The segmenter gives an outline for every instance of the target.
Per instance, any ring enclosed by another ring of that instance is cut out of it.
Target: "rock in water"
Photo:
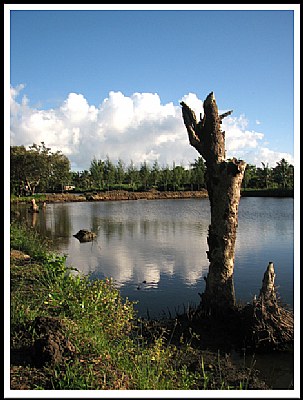
[[[78,231],[77,234],[73,235],[75,237],[81,242],[87,242],[91,241],[96,237],[96,233],[90,231],[85,229],[82,229]]]

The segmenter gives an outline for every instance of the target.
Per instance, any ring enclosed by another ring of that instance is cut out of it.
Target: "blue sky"
[[[198,113],[203,111],[202,104],[209,92],[214,91],[219,110],[234,109],[233,114],[224,120],[228,156],[235,156],[255,165],[268,162],[272,166],[283,157],[294,164],[294,13],[292,9],[252,10],[206,10],[198,9],[164,10],[87,10],[45,10],[45,5],[32,10],[22,10],[10,9],[10,77],[11,107],[10,144],[17,145],[44,142],[54,150],[62,150],[70,159],[74,170],[88,169],[93,156],[101,160],[108,155],[114,161],[121,157],[127,164],[131,159],[136,163],[158,161],[163,164],[175,162],[186,166],[200,155],[188,143],[186,130],[183,124],[179,102],[183,100]]]

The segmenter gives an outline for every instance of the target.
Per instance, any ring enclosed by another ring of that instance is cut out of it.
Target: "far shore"
[[[45,201],[46,203],[67,202],[101,201],[110,201],[133,200],[145,200],[168,199],[204,198],[208,197],[207,190],[195,191],[160,191],[152,190],[143,192],[139,192],[122,190],[113,190],[111,191],[93,191],[82,193],[53,193],[39,194],[32,196],[25,197],[20,198],[16,197],[10,201],[13,203],[30,202],[33,197],[36,197],[36,202],[41,202]]]
[[[25,203],[30,202],[33,197],[39,202],[53,203],[62,202],[73,202],[96,201],[142,200],[171,199],[207,198],[208,198],[208,193],[206,189],[203,189],[198,191],[162,191],[152,190],[139,192],[122,190],[103,191],[91,191],[83,193],[74,193],[70,192],[60,193],[50,193],[40,194],[24,197],[17,197],[11,198],[11,203],[15,204],[20,203]],[[273,189],[241,189],[241,197],[293,197],[293,190]]]

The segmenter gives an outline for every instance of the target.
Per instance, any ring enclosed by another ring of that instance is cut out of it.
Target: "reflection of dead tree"
[[[200,122],[197,121],[195,113],[185,103],[181,101],[183,121],[186,127],[190,143],[199,152],[206,162],[206,181],[211,210],[211,223],[209,227],[208,242],[209,251],[207,253],[209,261],[209,270],[206,280],[206,287],[204,292],[201,296],[201,303],[199,309],[199,315],[221,315],[230,310],[236,310],[236,302],[233,279],[236,233],[238,222],[238,207],[240,199],[240,189],[246,166],[245,162],[234,158],[226,162],[225,143],[225,133],[221,129],[222,119],[231,114],[232,110],[220,115],[218,110],[213,92],[211,92],[203,103],[204,111],[204,116],[200,115]],[[274,284],[275,275],[273,263],[270,263],[265,273],[259,297],[251,305],[244,308],[243,313],[251,335],[256,344],[263,340],[268,343],[289,342],[293,335],[293,317],[291,313],[278,305]]]

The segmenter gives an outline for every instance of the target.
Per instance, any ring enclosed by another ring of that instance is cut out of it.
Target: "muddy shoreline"
[[[38,202],[54,203],[71,202],[98,201],[114,201],[137,200],[177,199],[193,199],[208,198],[208,193],[206,189],[204,189],[197,191],[160,191],[152,189],[152,190],[139,192],[123,190],[99,191],[89,191],[81,193],[70,192],[37,194],[32,196],[18,198],[18,197],[11,199],[11,204],[30,203],[32,198],[36,198]],[[271,189],[264,189],[252,190],[241,190],[241,197],[293,197],[294,195],[293,190]]]
[[[200,198],[208,198],[207,190],[195,191],[179,191],[163,192],[152,190],[154,191],[138,192],[132,192],[120,190],[114,190],[116,191],[99,192],[95,191],[83,193],[56,193],[43,195],[44,200],[46,203],[69,202],[98,201],[110,201],[133,200],[145,200],[168,199],[177,199]],[[30,202],[33,196],[29,196],[27,200],[16,198],[12,203],[19,203]]]

